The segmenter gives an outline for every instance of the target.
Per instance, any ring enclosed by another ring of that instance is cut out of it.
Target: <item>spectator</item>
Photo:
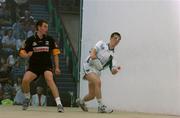
[[[3,37],[1,42],[3,46],[4,49],[9,39],[8,36],[8,30],[5,30],[4,33]]]
[[[10,83],[10,81],[8,81],[8,83],[7,81],[3,87],[4,95],[3,99],[9,99],[13,100],[13,94],[14,90]]]
[[[13,24],[12,28],[14,32],[13,33],[13,34],[15,38],[16,39],[25,40],[26,38],[26,34],[24,30],[25,30],[25,26],[24,28],[25,23],[24,19],[20,19],[18,22]]]
[[[12,54],[8,56],[10,57],[7,58],[8,72],[10,72],[12,68],[15,63],[15,59],[13,55]]]
[[[8,71],[7,70],[7,64],[5,64],[5,59],[4,58],[0,58],[0,72]]]
[[[27,34],[27,38],[31,37],[35,32],[35,26],[32,22],[32,24],[30,24],[30,28],[28,30]]]
[[[20,49],[22,45],[22,43],[21,39],[17,39],[16,42],[16,51],[18,52]]]
[[[20,62],[18,61],[17,60],[11,70],[10,76],[13,81],[14,85],[16,82],[17,84],[18,78],[21,78],[24,72],[24,68],[23,71],[20,67]]]
[[[9,29],[5,31],[4,34],[2,41],[3,47],[7,47],[14,48],[15,46],[15,40],[16,40],[13,35],[13,30],[11,29]]]
[[[26,8],[27,10],[28,6],[28,0],[13,0],[15,1],[17,5],[17,9],[19,10],[19,15],[22,16],[23,16],[24,13],[22,12],[25,11]]]
[[[8,36],[9,40],[8,44],[13,47],[15,46],[15,40],[16,40],[14,36],[13,35],[13,29],[9,29],[8,32]]]

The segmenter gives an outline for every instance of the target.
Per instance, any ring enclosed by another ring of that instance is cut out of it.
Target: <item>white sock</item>
[[[30,99],[30,92],[26,93],[24,93],[25,98]]]
[[[99,106],[103,106],[102,99],[97,99],[98,104]]]
[[[57,106],[60,105],[62,105],[60,98],[61,97],[56,97],[55,99]]]

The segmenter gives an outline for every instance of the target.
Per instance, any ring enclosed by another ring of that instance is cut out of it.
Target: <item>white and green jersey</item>
[[[103,66],[103,70],[104,69],[109,66],[111,71],[112,67],[116,66],[115,62],[113,58],[114,53],[114,49],[109,49],[109,48],[108,44],[103,41],[98,41],[100,42],[97,42],[94,48],[96,49],[96,52],[97,60],[98,58]],[[90,57],[89,55],[86,61],[87,63],[89,59],[90,61]]]

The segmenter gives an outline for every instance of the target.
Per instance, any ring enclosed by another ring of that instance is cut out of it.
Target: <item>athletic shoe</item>
[[[85,102],[83,102],[79,97],[76,101],[77,105],[80,106],[83,111],[88,112],[88,108],[86,106]]]
[[[113,110],[104,105],[100,106],[98,108],[98,113],[112,113],[113,111]]]
[[[64,109],[62,105],[60,103],[57,107],[57,111],[63,113],[64,111]]]
[[[23,110],[27,110],[27,109],[29,105],[30,99],[26,98],[23,102],[22,107]]]

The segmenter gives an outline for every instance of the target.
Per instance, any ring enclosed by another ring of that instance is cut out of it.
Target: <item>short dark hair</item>
[[[46,20],[42,19],[41,19],[37,21],[36,26],[36,30],[38,30],[38,26],[42,26],[43,23],[49,24],[48,23]]]
[[[110,38],[114,37],[116,35],[120,37],[119,40],[121,40],[121,36],[120,33],[116,32],[114,32],[112,33]]]

